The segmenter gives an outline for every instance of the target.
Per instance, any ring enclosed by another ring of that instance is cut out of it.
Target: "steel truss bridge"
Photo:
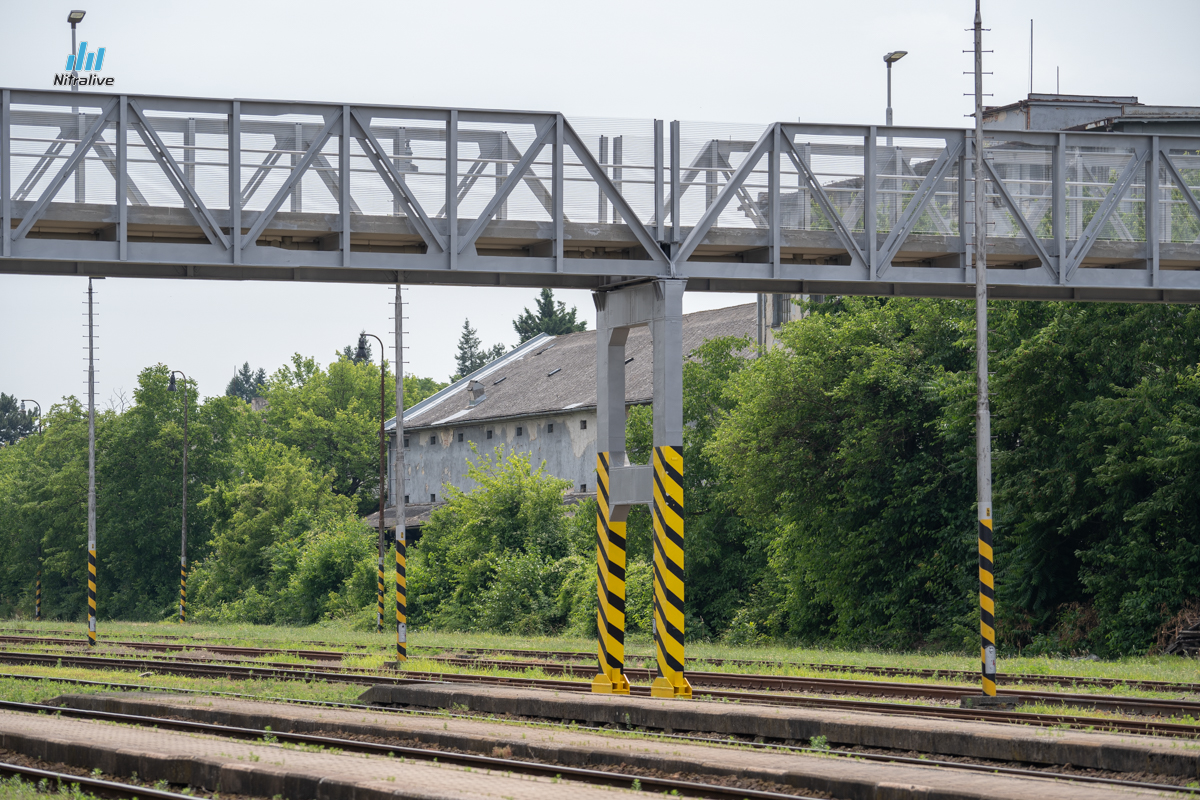
[[[686,280],[687,290],[973,298],[974,202],[986,203],[989,293],[995,298],[1172,302],[1200,302],[1200,138],[1101,133],[995,131],[984,133],[987,185],[975,187],[970,166],[976,142],[973,132],[959,129],[775,123],[765,127],[565,118],[557,113],[165,97],[3,89],[0,101],[0,272],[20,274],[601,288],[653,279]]]

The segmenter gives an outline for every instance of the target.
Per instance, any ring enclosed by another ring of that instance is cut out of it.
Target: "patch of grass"
[[[163,641],[166,636],[182,637],[178,642],[196,644],[210,643],[288,649],[327,649],[343,653],[344,666],[375,669],[394,658],[394,634],[355,630],[348,621],[326,621],[309,627],[111,622],[100,622],[101,653],[107,652],[108,641]],[[977,655],[907,653],[776,646],[736,647],[719,643],[688,643],[689,669],[704,671],[752,672],[809,677],[842,678],[864,677],[850,670],[815,670],[810,664],[934,670],[961,670],[973,673],[978,670]],[[1003,676],[1012,674],[1057,675],[1078,679],[1106,678],[1130,681],[1149,680],[1182,683],[1200,683],[1196,660],[1171,656],[1146,656],[1097,661],[1044,657],[1002,659],[1000,664],[1002,685],[1020,687]],[[573,637],[530,636],[412,630],[409,643],[410,669],[444,672],[477,671],[451,667],[428,660],[428,656],[441,652],[460,652],[469,648],[571,651],[588,660],[594,657],[595,641]],[[0,622],[0,633],[59,636],[85,642],[85,625],[55,621]],[[649,637],[632,635],[626,639],[628,665],[654,667],[653,647]],[[1060,690],[1154,697],[1157,693],[1118,688],[1073,687],[1068,679],[1059,686]],[[974,683],[974,678],[883,676],[871,679],[910,682]],[[725,665],[705,663],[706,658],[780,662],[776,664]],[[302,664],[307,662],[295,656],[272,654],[258,660]],[[542,676],[540,672],[509,671],[489,674]]]

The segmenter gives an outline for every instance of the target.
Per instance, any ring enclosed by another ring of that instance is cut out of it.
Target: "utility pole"
[[[96,644],[96,626],[97,610],[96,591],[97,587],[95,457],[95,381],[94,358],[94,300],[93,279],[89,278],[87,294],[88,340],[88,480],[87,515],[88,580],[88,633],[89,645],[94,648]]]
[[[396,559],[395,586],[396,620],[397,641],[396,646],[397,666],[407,660],[406,599],[406,510],[404,456],[404,428],[403,413],[404,409],[403,318],[402,286],[398,281],[396,285],[394,327],[395,331],[396,395],[395,407],[396,433],[395,455],[393,461],[394,491]]]
[[[171,371],[168,390],[172,392],[176,391],[175,375],[178,374],[182,379],[183,388],[182,393],[184,413],[183,418],[183,432],[184,436],[182,464],[183,468],[182,499],[182,527],[181,540],[179,622],[183,624],[186,620],[187,513],[188,455],[189,444],[188,439],[188,399],[186,383],[187,379],[186,375],[179,371]]]
[[[994,698],[996,694],[995,599],[994,580],[990,413],[988,386],[988,300],[986,258],[987,225],[983,131],[983,109],[982,26],[980,0],[976,0],[974,26],[975,132],[974,171],[974,202],[976,305],[977,417],[977,498],[982,689],[985,696]]]

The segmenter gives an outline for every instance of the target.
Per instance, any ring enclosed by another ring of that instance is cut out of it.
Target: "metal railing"
[[[590,286],[662,276],[688,278],[690,290],[869,293],[970,296],[974,206],[978,195],[967,165],[975,146],[973,132],[956,129],[774,123],[749,136],[751,128],[642,121],[568,120],[557,113],[176,98],[3,89],[0,101],[0,271],[389,282],[403,272],[406,282]],[[1191,301],[1200,294],[1200,138],[1102,133],[996,131],[983,141],[989,178],[977,198],[987,206],[989,257],[999,296]]]

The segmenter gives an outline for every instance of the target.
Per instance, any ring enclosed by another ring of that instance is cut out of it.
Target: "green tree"
[[[536,312],[532,312],[526,307],[512,324],[519,337],[520,344],[542,333],[546,333],[554,336],[587,330],[586,322],[576,322],[577,308],[573,306],[569,312],[562,301],[555,301],[551,288],[543,288],[536,302]]]
[[[962,461],[960,443],[943,438],[938,423],[943,404],[939,386],[947,374],[970,370],[970,309],[960,302],[844,299],[836,313],[817,313],[780,330],[781,345],[734,375],[725,392],[731,409],[706,449],[725,479],[725,497],[743,518],[774,529],[765,544],[770,569],[750,591],[754,607],[741,621],[776,636],[901,648],[930,643],[960,645],[971,637],[974,537],[971,516],[973,462]]]
[[[404,408],[407,409],[447,387],[449,383],[439,382],[434,379],[405,375],[404,380]]]
[[[35,428],[33,415],[23,409],[15,397],[0,392],[0,446],[12,444],[33,432]]]
[[[252,401],[254,397],[260,396],[262,388],[268,382],[265,370],[261,368],[256,371],[252,370],[248,362],[244,362],[243,366],[235,372],[234,376],[227,386],[225,393],[228,396],[238,397],[248,403]]]
[[[468,375],[482,368],[492,361],[504,355],[508,351],[503,344],[498,344],[490,348],[483,348],[476,331],[465,318],[460,338],[456,358],[457,374],[451,378],[452,382]]]
[[[321,472],[330,474],[333,492],[352,498],[364,515],[378,504],[378,442],[380,413],[380,367],[368,361],[358,363],[341,356],[325,370],[313,359],[295,354],[290,365],[283,366],[272,375],[263,393],[269,404],[265,414],[266,435],[283,444],[294,447],[315,463]],[[386,379],[382,414],[389,419],[395,410],[395,381]]]
[[[368,363],[372,361],[372,348],[369,337],[367,337],[364,330],[360,334],[354,346],[347,345],[342,352],[342,356],[356,364],[364,363]]]
[[[198,615],[221,617],[241,607],[252,621],[272,622],[275,614],[269,602],[263,605],[255,601],[273,596],[270,578],[279,552],[312,529],[314,517],[326,512],[342,518],[356,513],[352,500],[330,491],[334,478],[296,448],[276,442],[254,440],[238,450],[234,460],[235,473],[218,482],[199,505],[213,520],[211,554],[197,565],[192,580]]]
[[[411,555],[410,600],[414,618],[437,627],[464,630],[482,629],[546,632],[560,624],[555,597],[571,565],[562,563],[570,551],[563,494],[571,484],[530,465],[528,454],[512,451],[505,453],[503,446],[468,463],[468,477],[478,485],[469,493],[448,485],[445,504],[434,511]]]

